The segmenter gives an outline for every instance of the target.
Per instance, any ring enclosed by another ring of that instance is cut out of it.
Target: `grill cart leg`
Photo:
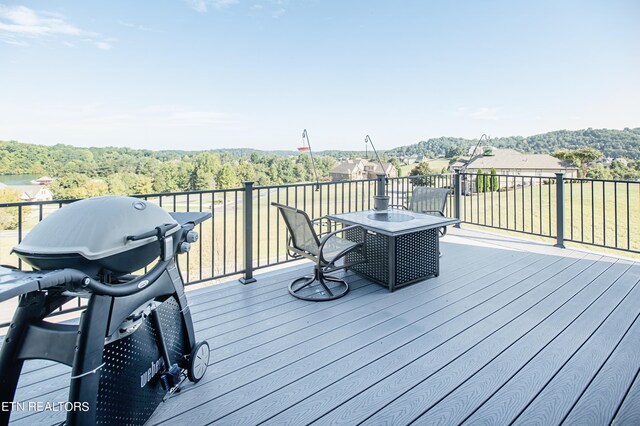
[[[108,296],[94,295],[90,299],[87,309],[82,315],[78,334],[77,349],[73,365],[69,396],[69,401],[79,402],[83,408],[70,411],[67,416],[67,425],[73,426],[78,425],[90,425],[95,423],[97,408],[97,396],[99,388],[100,370],[103,365],[103,355],[106,330],[108,324],[112,298]]]
[[[186,334],[186,338],[189,348],[194,348],[196,344],[195,333],[192,319],[188,303],[184,289],[184,282],[180,271],[176,263],[172,261],[172,264],[166,269],[171,279],[174,289],[175,295],[183,317],[184,330]]]
[[[165,371],[161,376],[162,387],[167,391],[171,390],[180,383],[181,369],[176,363],[172,363],[169,354],[160,319],[157,310],[154,310],[151,314],[151,320],[157,334],[157,341],[165,366]]]
[[[35,319],[41,319],[40,313],[43,310],[45,298],[43,293],[38,292],[28,293],[20,297],[18,308],[14,314],[12,321],[2,347],[2,351],[0,357],[0,402],[7,403],[14,401],[14,397],[19,378],[24,361],[19,356],[22,340],[30,323]],[[11,411],[2,409],[0,412],[0,424],[8,424]]]
[[[74,327],[58,325],[45,325],[41,320],[53,311],[68,301],[70,297],[60,296],[47,296],[42,292],[37,291],[24,294],[19,297],[19,303],[4,341],[0,355],[0,403],[10,403],[14,401],[15,392],[25,359],[38,358],[52,360],[70,365],[70,359],[64,355],[74,347],[75,333]],[[11,406],[0,409],[0,424],[7,424],[11,414]],[[56,341],[57,346],[52,348],[49,343]]]

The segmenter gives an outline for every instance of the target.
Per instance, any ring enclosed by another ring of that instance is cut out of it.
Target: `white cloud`
[[[0,41],[9,44],[25,46],[29,45],[28,41],[35,39],[43,39],[59,37],[69,37],[82,38],[93,43],[97,47],[104,50],[106,46],[111,46],[104,40],[102,40],[100,35],[94,32],[84,30],[68,22],[65,16],[57,13],[43,11],[37,12],[25,6],[8,6],[0,3]],[[69,42],[63,41],[64,45]]]
[[[278,19],[276,18],[280,18],[286,11],[286,9],[282,8],[280,8],[272,12],[272,17]]]
[[[471,113],[470,112],[470,116],[474,119],[479,120],[488,120],[495,121],[502,120],[503,116],[498,115],[500,108],[491,107],[482,107]]]
[[[190,7],[200,13],[204,13],[208,11],[210,6],[217,9],[222,9],[239,3],[239,0],[185,0]]]
[[[111,50],[112,47],[110,43],[102,41],[98,42],[96,42],[94,43],[97,48],[104,50]]]
[[[118,23],[123,26],[141,31],[150,32],[159,32],[159,31],[152,28],[141,25],[136,24],[125,21],[120,20]]]

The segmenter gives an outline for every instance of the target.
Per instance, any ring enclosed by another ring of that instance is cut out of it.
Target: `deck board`
[[[627,286],[632,286],[630,291],[613,311],[598,325],[592,327],[586,326],[578,327],[577,323],[572,324],[573,329],[565,331],[563,338],[554,340],[530,362],[523,366],[519,372],[510,378],[508,382],[496,392],[475,412],[466,420],[466,424],[509,424],[516,419],[519,415],[563,368],[581,351],[603,348],[613,348],[635,318],[628,315],[629,309],[633,310],[635,306],[640,305],[640,286],[637,285],[638,275],[636,266],[636,271],[631,271],[622,277],[625,282],[617,283]],[[563,398],[562,391],[554,391],[557,398]],[[536,410],[540,416],[543,411]]]
[[[187,384],[181,393],[161,405],[150,420],[149,425],[208,424],[360,424],[510,424],[559,424],[564,420],[572,424],[636,424],[640,418],[640,351],[640,265],[623,259],[571,250],[480,232],[452,230],[442,243],[441,276],[392,292],[353,273],[344,274],[352,289],[347,296],[327,303],[311,303],[292,298],[285,289],[291,279],[311,271],[310,262],[299,262],[271,271],[257,272],[258,283],[242,286],[236,280],[187,292],[198,338],[209,340],[212,350],[210,367],[204,379],[196,385]],[[65,401],[70,368],[42,361],[28,361],[15,399],[22,401]],[[14,424],[53,424],[64,419],[62,413],[16,413],[11,417]]]
[[[270,396],[269,400],[260,403],[267,403],[271,398],[280,397],[280,393],[271,397],[273,390],[293,381],[295,387],[290,392],[297,398],[311,390],[304,384],[297,383],[296,378],[306,378],[305,383],[311,379],[318,385],[325,382],[324,378],[316,380],[304,377],[314,370],[327,370],[331,375],[335,366],[348,371],[352,368],[347,362],[347,355],[356,348],[367,348],[358,351],[358,355],[363,354],[367,358],[361,363],[366,363],[374,353],[369,346],[386,348],[386,344],[375,342],[385,336],[396,340],[402,337],[395,330],[405,330],[409,339],[413,338],[415,333],[429,325],[417,324],[421,320],[425,323],[438,320],[432,316],[437,315],[446,320],[448,314],[438,311],[460,299],[467,299],[471,304],[470,287],[474,287],[476,291],[486,287],[487,282],[481,279],[476,282],[454,289],[444,289],[445,293],[437,292],[438,288],[432,289],[415,286],[406,295],[396,291],[390,299],[399,299],[403,302],[372,313],[379,319],[367,317],[360,321],[351,322],[344,327],[345,332],[363,325],[369,328],[347,340],[341,340],[338,347],[333,346],[338,336],[330,334],[319,339],[315,343],[328,347],[321,352],[310,357],[304,353],[298,353],[291,357],[287,357],[282,360],[291,364],[284,368],[274,372],[233,392],[228,392],[218,398],[214,398],[199,408],[198,412],[205,416],[213,415],[202,410],[208,406],[219,417],[263,395]],[[528,256],[510,264],[536,261],[532,257]],[[433,295],[425,299],[416,297],[420,292]],[[293,348],[298,352],[311,346],[308,342],[301,348]],[[234,423],[233,419],[224,419],[224,423]],[[261,408],[259,415],[264,416],[267,412]],[[493,275],[488,275],[485,280],[494,280]],[[378,323],[382,326],[370,327]],[[202,419],[193,419],[197,423]],[[339,367],[333,364],[339,362]],[[423,319],[430,316],[428,321]]]

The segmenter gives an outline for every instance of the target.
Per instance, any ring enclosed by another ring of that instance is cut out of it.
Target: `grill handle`
[[[156,236],[159,240],[165,237],[168,231],[176,227],[176,223],[172,224],[164,224],[153,229],[153,230],[137,235],[131,235],[126,237],[126,241],[137,241]]]
[[[160,275],[164,272],[170,260],[165,261],[161,260],[146,274],[138,277],[125,284],[111,285],[100,282],[89,277],[83,272],[73,269],[64,269],[50,273],[38,280],[40,291],[51,287],[64,285],[70,291],[88,290],[96,294],[105,295],[115,297],[122,297],[131,295],[143,290],[148,285],[158,279]]]

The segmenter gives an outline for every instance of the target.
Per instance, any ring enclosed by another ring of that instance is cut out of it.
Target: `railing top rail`
[[[627,180],[611,179],[585,178],[567,176],[567,174],[564,174],[564,179],[574,181],[596,182],[617,183],[627,183],[640,184],[640,180]],[[499,173],[495,174],[484,172],[481,175],[486,176],[513,177],[549,179],[556,179],[555,173],[552,175],[543,176],[535,175],[523,175],[503,174]],[[478,176],[478,173],[468,172],[460,172],[460,175]]]
[[[595,182],[616,183],[627,183],[640,184],[640,180],[625,180],[607,179],[585,178],[581,178],[565,177],[566,180],[578,181]]]
[[[240,192],[244,192],[244,187],[233,188],[195,191],[184,191],[142,194],[131,195],[129,196],[140,198],[154,198],[178,196]],[[80,200],[78,199],[58,199],[47,201],[30,201],[8,202],[0,203],[0,208],[41,206],[45,205],[66,204]],[[600,179],[571,177],[564,175],[565,180],[588,182],[597,182],[627,184],[640,184],[640,181],[628,180]],[[265,190],[283,188],[290,188],[311,186],[315,186],[316,182],[303,182],[297,183],[274,185],[254,186],[254,190]],[[495,176],[505,178],[516,178],[548,180],[555,180],[557,176],[553,175],[543,176],[503,174],[482,173],[485,176]],[[448,177],[453,176],[457,173],[435,173],[426,175],[412,176],[401,176],[388,178],[389,181],[406,180],[411,180],[428,177]],[[376,182],[376,179],[362,179],[360,180],[331,181],[319,182],[319,186],[328,186],[345,184],[370,183]],[[477,173],[467,172],[456,172],[463,176],[477,176]]]
[[[413,175],[390,177],[387,179],[391,180],[412,179],[422,178],[427,177],[441,177],[452,176],[456,174],[454,173],[432,173],[434,174]]]
[[[326,186],[339,184],[346,183],[374,182],[377,180],[375,179],[363,179],[361,180],[354,180],[332,181],[310,182],[293,183],[287,184],[273,185],[255,186],[254,189],[266,189],[289,188],[293,187],[314,186]]]
[[[243,186],[238,188],[219,189],[211,190],[189,191],[168,192],[160,193],[139,194],[127,195],[128,196],[138,198],[155,198],[177,196],[189,195],[212,194],[230,192],[244,192]],[[0,208],[8,207],[48,205],[57,204],[67,204],[81,200],[79,199],[55,199],[57,200],[43,201],[28,201],[18,202],[0,203]]]
[[[482,175],[490,177],[493,176],[501,177],[518,178],[523,178],[546,179],[556,179],[555,173],[552,175],[527,175],[515,174],[517,175],[511,174],[499,174],[501,173],[492,174],[488,172],[483,172]],[[477,176],[479,173],[465,172],[460,172],[460,176]],[[575,179],[568,177],[565,175],[565,179]]]

